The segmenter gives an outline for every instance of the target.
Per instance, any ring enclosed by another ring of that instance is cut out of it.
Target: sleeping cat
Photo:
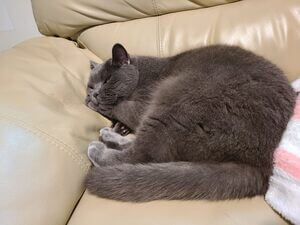
[[[123,45],[115,44],[112,50],[112,58],[101,64],[92,63],[92,73],[88,84],[86,104],[92,109],[113,121],[119,126],[125,125],[137,135],[134,140],[122,136],[110,128],[105,128],[100,131],[102,141],[90,143],[88,155],[94,166],[86,177],[86,187],[91,193],[101,197],[124,201],[141,202],[162,199],[176,200],[204,199],[213,200],[236,199],[264,194],[268,186],[268,179],[272,172],[274,150],[278,144],[292,114],[296,95],[280,69],[265,59],[239,47],[220,45],[204,47],[182,53],[172,57],[164,58],[137,56],[130,57]]]

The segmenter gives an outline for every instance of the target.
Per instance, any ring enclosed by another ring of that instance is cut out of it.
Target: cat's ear
[[[126,50],[121,44],[118,43],[114,45],[112,49],[112,64],[117,66],[121,66],[125,64],[130,64],[130,59],[129,55]]]
[[[90,60],[90,69],[94,69],[98,64],[99,63],[93,62],[95,61]]]

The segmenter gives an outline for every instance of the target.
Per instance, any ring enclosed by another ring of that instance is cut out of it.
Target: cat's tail
[[[238,198],[251,197],[265,193],[268,185],[268,178],[257,168],[246,165],[231,163],[220,163],[216,164],[185,162],[172,162],[168,163],[132,164],[125,164],[103,167],[93,167],[86,178],[86,184],[87,188],[91,193],[101,197],[123,201],[142,202],[161,199],[178,200],[202,199],[215,200],[234,199]]]

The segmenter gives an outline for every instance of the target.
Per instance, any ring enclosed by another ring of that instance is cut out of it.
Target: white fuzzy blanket
[[[275,152],[275,157],[273,173],[270,179],[270,183],[269,188],[265,196],[265,199],[270,206],[289,221],[296,225],[300,225],[300,94],[298,94],[296,105],[293,116],[289,122],[286,130],[278,147]],[[300,78],[299,80],[294,81],[292,85],[298,93],[300,90]]]

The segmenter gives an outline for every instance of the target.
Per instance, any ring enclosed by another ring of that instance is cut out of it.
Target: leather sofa
[[[32,0],[34,14],[39,30],[44,36],[26,41],[0,54],[0,225],[70,225],[95,224],[112,225],[122,224],[139,225],[197,225],[201,224],[220,225],[281,225],[286,224],[265,202],[263,197],[239,200],[214,202],[202,201],[157,201],[138,204],[117,202],[95,197],[84,190],[83,181],[90,166],[86,153],[89,142],[98,138],[98,129],[111,124],[106,119],[89,109],[84,104],[86,85],[89,75],[89,60],[100,62],[110,57],[112,45],[117,42],[124,44],[131,54],[138,54],[165,57],[196,47],[218,43],[238,45],[264,56],[282,68],[291,82],[300,76],[300,0],[245,0],[241,1],[229,0],[143,0]]]

